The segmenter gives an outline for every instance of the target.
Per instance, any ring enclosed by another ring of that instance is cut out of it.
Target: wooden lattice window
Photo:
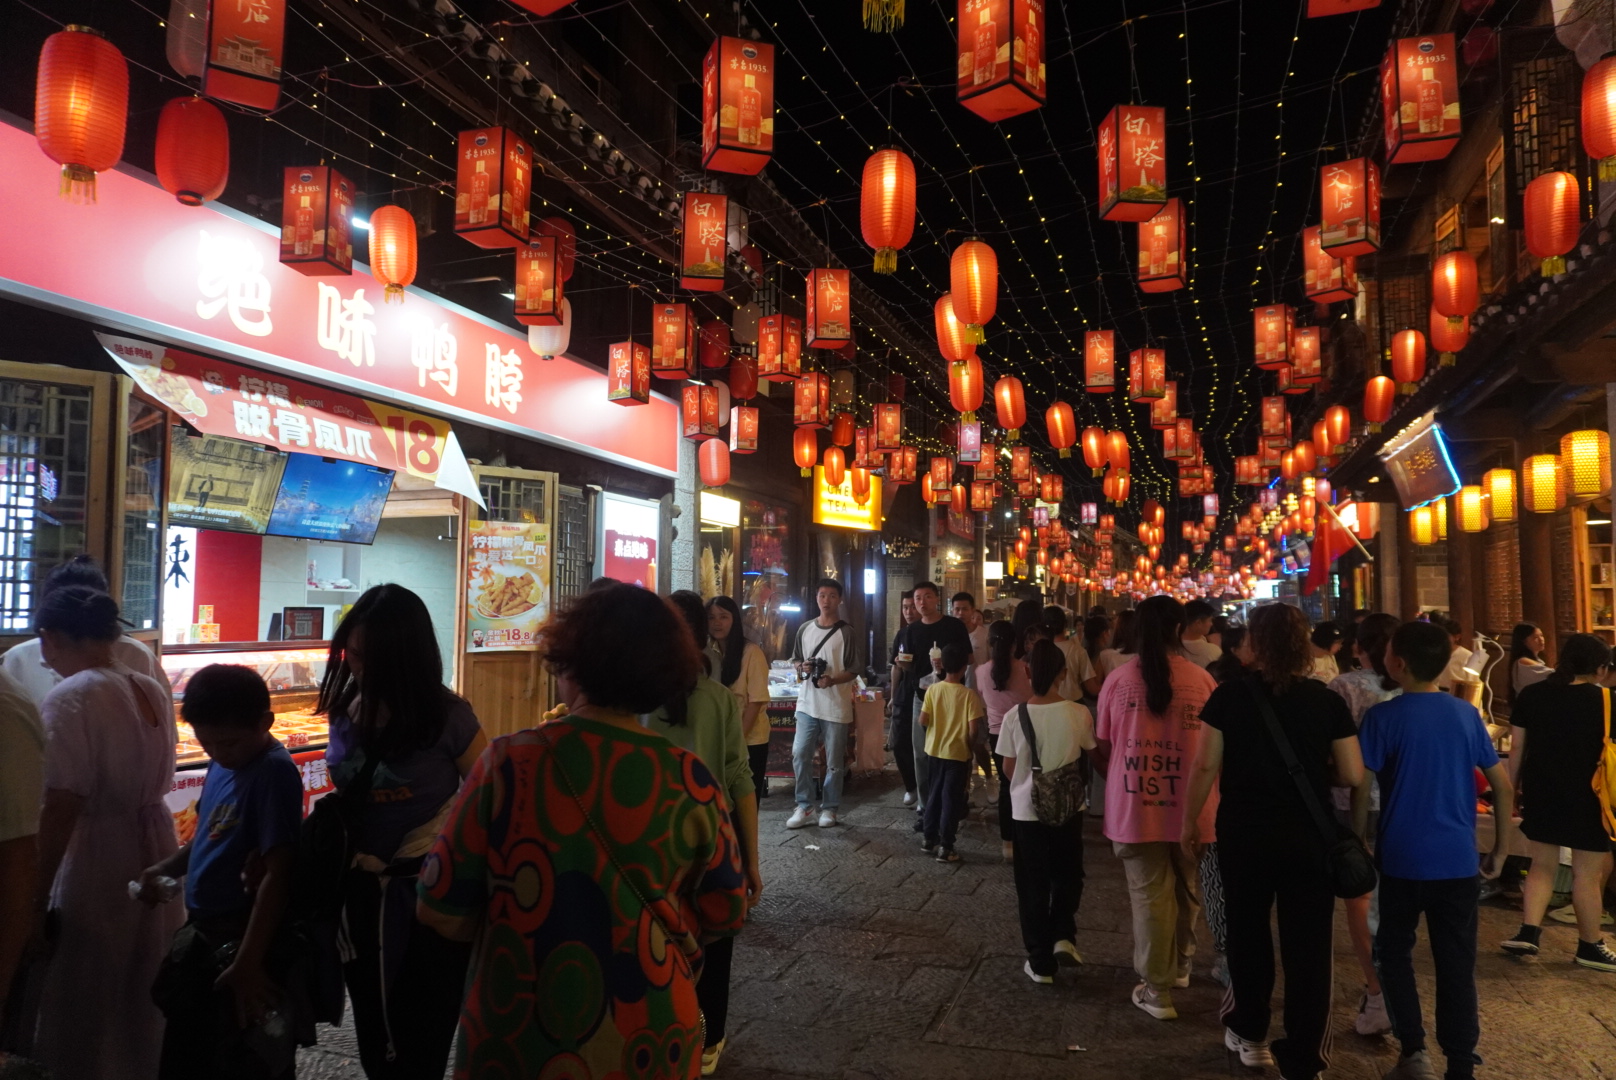
[[[1504,33],[1500,55],[1504,93],[1501,119],[1507,143],[1505,218],[1509,228],[1523,229],[1523,195],[1528,182],[1544,173],[1563,169],[1586,181],[1588,168],[1579,137],[1581,73],[1575,57],[1559,43],[1553,26],[1518,28]],[[1581,184],[1586,202],[1589,184]]]
[[[1411,328],[1425,330],[1428,324],[1430,304],[1429,278],[1430,258],[1425,255],[1392,256],[1383,253],[1376,257],[1376,276],[1372,284],[1371,302],[1368,306],[1371,323],[1371,339],[1381,360],[1389,359],[1392,338],[1400,330]]]
[[[1463,206],[1455,202],[1437,217],[1433,231],[1433,243],[1434,253],[1439,255],[1463,246]]]

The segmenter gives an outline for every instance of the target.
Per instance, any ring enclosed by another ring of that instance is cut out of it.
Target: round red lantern
[[[1130,459],[1128,440],[1124,432],[1118,430],[1109,432],[1106,438],[1106,461],[1114,469],[1125,471],[1129,469]]]
[[[854,440],[855,428],[853,415],[845,412],[839,412],[833,417],[831,440],[834,445],[842,447],[851,446]]]
[[[926,505],[931,506],[935,504],[935,489],[929,472],[922,476],[921,483],[921,495]]]
[[[369,236],[370,269],[373,277],[384,285],[384,303],[396,298],[402,301],[404,290],[414,281],[417,264],[417,233],[415,220],[408,211],[398,205],[386,205],[371,213]]]
[[[833,445],[825,449],[822,460],[825,482],[830,488],[839,487],[845,479],[846,463],[845,455],[841,447]]]
[[[939,350],[945,360],[952,362],[974,356],[975,344],[970,339],[963,324],[957,316],[952,294],[945,293],[934,306],[934,323]]]
[[[951,506],[954,512],[963,513],[968,511],[967,492],[963,483],[955,483],[951,489]]]
[[[1131,477],[1127,471],[1116,471],[1111,474],[1115,477],[1115,501],[1120,504],[1128,500],[1131,489]]]
[[[1425,375],[1426,343],[1424,334],[1414,329],[1404,329],[1394,335],[1391,348],[1393,377],[1400,384],[1399,391],[1404,394],[1412,394]]]
[[[1554,171],[1538,176],[1527,185],[1524,197],[1524,228],[1527,247],[1531,255],[1541,260],[1541,271],[1545,278],[1564,273],[1566,268],[1564,256],[1574,248],[1581,223],[1580,189],[1576,176],[1570,172]]]
[[[1296,454],[1294,450],[1285,450],[1282,456],[1281,472],[1284,479],[1288,481],[1296,479],[1301,471],[1298,463]]]
[[[1584,147],[1589,156],[1598,162],[1598,176],[1601,181],[1616,181],[1616,54],[1608,54],[1583,75],[1580,130]]]
[[[1326,410],[1325,421],[1329,435],[1329,443],[1334,453],[1334,448],[1345,446],[1351,437],[1351,419],[1350,412],[1346,406],[1337,404]]]
[[[740,401],[748,401],[756,396],[758,387],[757,359],[754,354],[743,352],[735,355],[731,362],[728,374],[731,397]]]
[[[698,355],[702,367],[712,369],[724,367],[730,363],[731,337],[730,326],[721,320],[713,319],[702,324],[699,332]]]
[[[1317,458],[1314,444],[1308,440],[1300,440],[1293,449],[1296,465],[1299,473],[1311,473],[1317,467]]]
[[[42,152],[62,166],[60,195],[96,201],[96,174],[117,165],[123,150],[128,108],[128,67],[121,52],[97,32],[87,27],[71,25],[47,38],[40,55],[36,83],[34,131]]]
[[[1330,440],[1327,421],[1322,418],[1314,423],[1311,433],[1311,441],[1321,461],[1327,461],[1331,453],[1332,444]]]
[[[1380,428],[1391,416],[1396,394],[1396,382],[1383,374],[1369,379],[1365,385],[1364,398],[1364,416],[1371,432],[1378,432]]]
[[[1026,419],[1025,396],[1022,382],[1014,376],[1004,376],[997,381],[994,392],[998,424],[1004,431],[1006,441],[1013,441],[1019,437],[1019,430],[1025,425]]]
[[[1074,414],[1071,406],[1064,402],[1056,401],[1050,405],[1046,411],[1046,427],[1048,439],[1052,447],[1057,449],[1061,458],[1069,458],[1077,437]]]
[[[871,497],[871,489],[870,470],[863,467],[855,466],[850,470],[851,486],[853,496],[856,503],[861,506],[865,505]]]
[[[229,172],[229,133],[224,114],[206,98],[194,96],[171,99],[163,108],[159,117],[156,141],[155,170],[161,185],[183,205],[194,206],[217,199],[226,186]]]
[[[965,326],[967,340],[977,344],[985,341],[984,325],[993,318],[996,309],[998,274],[996,254],[988,244],[976,237],[965,241],[953,251],[950,266],[950,283],[954,314]]]
[[[730,478],[730,451],[727,441],[721,438],[703,440],[698,450],[699,468],[702,484],[707,487],[720,487],[728,483]]]
[[[1456,354],[1468,344],[1470,334],[1468,318],[1453,319],[1443,316],[1433,304],[1430,317],[1429,345],[1439,353],[1439,366],[1452,366],[1456,361]]]
[[[1142,508],[1143,521],[1152,526],[1163,526],[1165,519],[1165,511],[1161,504],[1154,499],[1144,501]]]
[[[1466,319],[1475,312],[1479,301],[1478,271],[1475,257],[1461,248],[1447,252],[1438,257],[1432,271],[1432,309],[1446,318],[1450,328],[1457,330]]]
[[[542,235],[549,235],[557,238],[556,249],[559,272],[562,282],[570,280],[575,266],[577,236],[575,227],[567,219],[557,216],[540,219],[535,229]]]
[[[865,163],[861,187],[861,229],[865,242],[875,249],[874,271],[886,274],[895,273],[897,266],[897,250],[907,245],[914,235],[916,178],[914,164],[907,154],[895,148],[886,148],[875,152]]]
[[[1105,432],[1098,427],[1092,426],[1084,429],[1082,436],[1083,454],[1085,462],[1091,469],[1094,476],[1100,476],[1105,466],[1106,439]]]
[[[815,429],[807,427],[797,427],[793,436],[793,458],[804,477],[812,476],[812,468],[818,456],[818,447]]]
[[[949,387],[951,404],[965,422],[975,422],[976,411],[982,404],[984,393],[984,385],[981,361],[973,355],[965,359],[951,362],[949,372]]]

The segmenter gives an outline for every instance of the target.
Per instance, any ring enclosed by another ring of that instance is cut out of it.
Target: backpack
[[[1610,689],[1601,687],[1603,704],[1604,730],[1600,758],[1592,779],[1592,787],[1600,803],[1603,826],[1611,839],[1616,841],[1616,744],[1611,737],[1611,722],[1612,698]]]
[[[1041,766],[1028,707],[1022,704],[1017,707],[1020,726],[1028,747],[1028,757],[1033,779],[1032,792],[1033,809],[1039,822],[1051,826],[1064,826],[1079,818],[1087,804],[1086,782],[1083,769],[1084,754],[1080,751],[1077,758],[1055,769],[1046,771]]]

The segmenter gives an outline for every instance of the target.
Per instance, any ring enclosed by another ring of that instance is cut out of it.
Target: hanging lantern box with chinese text
[[[1167,204],[1165,142],[1166,134],[1165,109],[1158,107],[1119,104],[1106,115],[1097,132],[1100,203],[1100,218],[1112,221],[1148,221]]]
[[[1453,33],[1398,39],[1390,47],[1380,67],[1381,95],[1388,165],[1434,160],[1446,157],[1458,143],[1461,129],[1458,64]]]
[[[895,484],[915,483],[918,471],[918,449],[913,446],[904,446],[891,455],[888,470],[888,480]]]
[[[682,304],[657,304],[653,310],[651,357],[652,373],[659,378],[678,380],[688,378],[695,370],[695,322],[688,305]]]
[[[1290,345],[1291,359],[1291,381],[1294,386],[1305,390],[1319,383],[1322,378],[1322,352],[1321,331],[1319,327],[1308,326],[1293,328]]]
[[[1351,256],[1338,258],[1322,248],[1320,226],[1311,226],[1303,231],[1303,246],[1305,273],[1305,294],[1310,299],[1320,304],[1353,299],[1357,294],[1358,286],[1356,259]]]
[[[1138,279],[1141,292],[1161,293],[1185,288],[1187,275],[1185,253],[1187,249],[1186,218],[1180,200],[1176,197],[1168,200],[1165,206],[1153,217],[1138,225]]]
[[[1165,381],[1163,395],[1150,403],[1150,424],[1154,429],[1163,430],[1174,425],[1178,416],[1177,392],[1178,386],[1176,381]]]
[[[455,233],[484,248],[516,247],[527,243],[530,234],[529,215],[532,157],[528,143],[509,129],[494,127],[459,132],[455,205]]]
[[[934,491],[940,494],[946,492],[952,483],[953,477],[953,460],[949,457],[938,455],[931,458],[929,468],[929,473]]]
[[[974,477],[979,480],[995,480],[997,470],[997,445],[991,442],[984,442],[981,447],[980,460],[974,464]]]
[[[1021,482],[1027,480],[1031,474],[1032,466],[1031,451],[1029,447],[1017,445],[1011,448],[1010,479],[1014,482]]]
[[[1371,158],[1356,158],[1324,166],[1321,170],[1321,249],[1335,257],[1370,255],[1379,250],[1381,215],[1380,170]]]
[[[516,320],[525,325],[560,325],[564,285],[560,277],[556,237],[546,235],[533,237],[531,242],[517,247],[515,255],[514,312]]]
[[[973,481],[970,487],[970,509],[974,512],[986,512],[992,510],[994,503],[994,484],[990,481]]]
[[[1287,304],[1258,307],[1254,313],[1255,363],[1260,368],[1274,370],[1289,364],[1289,343],[1294,320],[1293,311]]]
[[[1044,45],[1047,34],[1045,0],[959,0],[957,11],[958,41],[957,94],[960,103],[987,121],[996,122],[1040,107],[1045,101]]]
[[[727,244],[728,197],[720,194],[692,191],[684,194],[683,205],[680,268],[680,287],[687,290],[709,292],[722,290],[724,284]]]
[[[619,342],[609,345],[608,372],[608,400],[625,406],[648,404],[650,399],[651,362],[649,345],[632,342]],[[712,403],[715,435],[718,400],[717,391],[713,388]],[[690,435],[688,419],[685,434]],[[698,409],[703,403],[697,401]]]
[[[684,437],[697,441],[715,438],[719,435],[720,402],[718,389],[713,386],[685,386],[682,391],[682,432]]]
[[[1260,486],[1266,482],[1260,458],[1255,455],[1242,455],[1236,457],[1235,462],[1236,481],[1237,485]]]
[[[330,166],[285,167],[283,179],[282,222],[279,261],[307,276],[347,275],[352,273],[352,237],[351,220],[356,192],[351,182]]]
[[[1086,331],[1085,336],[1085,385],[1089,393],[1111,393],[1116,386],[1114,331]]]
[[[200,92],[207,97],[267,111],[276,108],[280,89],[285,33],[285,0],[256,0],[252,3],[242,3],[238,0],[197,0],[191,4],[193,20],[205,20],[205,30],[184,38],[201,46],[198,55],[183,58],[172,55],[174,38],[169,39],[171,58],[182,75],[201,78]]]
[[[1308,18],[1317,18],[1350,13],[1379,7],[1382,0],[1308,0],[1306,12]]]
[[[1166,371],[1165,350],[1146,348],[1133,351],[1130,355],[1129,376],[1129,399],[1136,404],[1151,404],[1165,396],[1165,375]]]
[[[762,317],[759,326],[758,357],[759,376],[766,381],[778,383],[795,383],[801,376],[802,322],[796,317],[776,313]]]
[[[981,437],[981,423],[972,421],[960,421],[957,426],[956,434],[957,460],[960,465],[976,465],[981,461],[983,445]]]
[[[703,108],[702,163],[704,169],[755,176],[767,164],[772,153],[774,126],[774,45],[724,35],[712,43],[703,63]]]
[[[730,431],[730,449],[732,453],[748,454],[757,451],[760,425],[759,409],[755,406],[737,405],[731,408]]]
[[[1261,403],[1261,434],[1264,439],[1273,438],[1288,440],[1287,427],[1288,413],[1285,399],[1280,396],[1265,396]]]
[[[1307,393],[1312,387],[1296,383],[1294,377],[1294,367],[1288,364],[1272,370],[1276,377],[1276,388],[1281,394],[1292,395]]]
[[[794,407],[793,412],[794,424],[799,427],[818,428],[828,426],[830,420],[829,377],[823,372],[809,372],[796,382],[794,389]]]
[[[838,349],[851,343],[850,282],[849,270],[817,267],[808,274],[806,293],[806,344],[814,348]]]
[[[903,426],[902,419],[902,406],[895,402],[875,404],[873,414],[873,449],[879,453],[898,450],[902,443]]]
[[[854,430],[853,445],[853,458],[852,465],[867,469],[880,468],[879,460],[871,455],[871,430],[867,427],[859,427]]]

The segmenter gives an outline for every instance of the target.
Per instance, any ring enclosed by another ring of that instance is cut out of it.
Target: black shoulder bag
[[[1310,783],[1276,715],[1266,687],[1257,677],[1248,681],[1270,734],[1299,793],[1326,844],[1326,868],[1333,893],[1339,898],[1354,898],[1369,894],[1377,884],[1377,873],[1372,859],[1362,840],[1353,831],[1342,826],[1326,813]]]
[[[1062,766],[1046,772],[1041,765],[1036,744],[1036,739],[1027,704],[1020,704],[1017,709],[1021,729],[1028,748],[1027,755],[1033,778],[1032,799],[1035,815],[1040,823],[1055,827],[1065,826],[1078,819],[1087,805],[1086,783],[1083,771],[1083,754]]]

